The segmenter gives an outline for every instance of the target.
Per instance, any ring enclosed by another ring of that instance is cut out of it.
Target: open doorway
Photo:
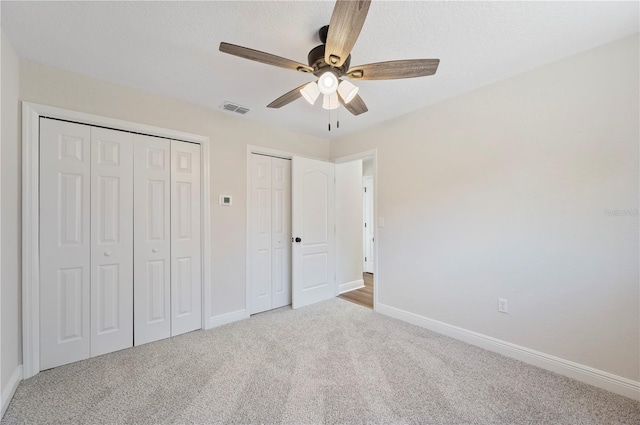
[[[336,164],[336,178],[337,226],[343,228],[338,230],[347,234],[353,241],[337,238],[338,250],[343,250],[342,256],[349,264],[344,265],[342,269],[349,269],[353,276],[358,276],[357,285],[355,280],[345,287],[345,284],[339,285],[339,297],[368,308],[374,309],[374,283],[375,255],[374,196],[374,160],[372,156],[361,158]]]

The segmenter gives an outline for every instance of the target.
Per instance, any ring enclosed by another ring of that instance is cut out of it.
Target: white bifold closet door
[[[278,308],[291,304],[291,161],[279,158],[272,158],[272,226],[271,230],[272,236],[272,308]]]
[[[132,346],[133,340],[132,318],[133,312],[133,196],[131,184],[133,175],[132,140],[131,134],[48,119],[41,119],[40,134],[40,252],[41,271],[40,280],[40,348],[41,370]]]
[[[200,145],[148,136],[135,135],[135,223],[135,318],[134,323],[135,346],[199,329],[202,324],[201,304],[202,290],[200,235]]]
[[[251,154],[251,216],[250,220],[251,244],[250,309],[253,314],[291,304],[291,161],[257,154]]]
[[[90,313],[91,275],[90,262],[91,258],[90,203],[91,173],[91,127],[41,118],[40,123],[40,288],[40,367],[43,370],[90,357]]]
[[[43,118],[40,122],[40,365],[42,370],[156,340],[202,328],[202,308],[201,241],[200,145]]]
[[[133,346],[133,184],[133,134],[125,132],[92,127],[91,134],[91,356],[95,356]]]
[[[170,304],[171,272],[170,196],[171,174],[170,164],[171,154],[171,140],[141,135],[134,135],[134,156],[136,176],[134,182],[134,212],[136,225],[134,231],[135,263],[134,274],[135,278],[134,297],[134,346],[170,337],[171,333],[171,308]]]
[[[201,249],[200,235],[201,231],[200,204],[200,145],[172,140],[171,145],[171,335],[174,336],[201,328],[202,320],[201,302],[202,296]]]

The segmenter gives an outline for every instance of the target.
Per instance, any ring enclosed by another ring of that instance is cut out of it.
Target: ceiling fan
[[[281,96],[269,104],[268,108],[280,108],[303,96],[311,105],[323,93],[323,109],[335,109],[341,104],[355,116],[368,111],[367,107],[361,97],[357,94],[358,88],[342,77],[347,77],[351,80],[386,80],[427,76],[435,74],[440,59],[422,59],[389,61],[351,67],[351,51],[360,33],[369,9],[371,0],[337,0],[328,26],[322,27],[319,31],[319,37],[322,44],[312,49],[308,54],[308,65],[260,51],[224,42],[220,43],[219,50],[225,53],[267,64],[314,75],[318,80],[302,85]]]

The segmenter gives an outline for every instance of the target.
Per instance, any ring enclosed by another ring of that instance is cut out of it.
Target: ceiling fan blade
[[[341,104],[350,112],[354,115],[359,115],[368,111],[368,109],[366,105],[360,96],[356,95],[349,103],[345,103],[345,102],[338,92],[338,97]]]
[[[355,80],[384,80],[408,78],[427,76],[435,74],[437,70],[440,60],[438,59],[418,59],[414,60],[402,60],[383,62],[351,67],[347,72],[348,77]]]
[[[338,0],[334,8],[330,22],[326,41],[325,56],[325,62],[335,67],[341,67],[347,59],[360,33],[366,18],[370,5],[370,0]]]
[[[288,92],[272,102],[266,107],[271,108],[279,108],[288,104],[296,100],[302,96],[300,91],[307,85],[311,83],[306,83]]]
[[[226,53],[247,59],[275,66],[307,73],[314,72],[313,68],[298,62],[267,53],[244,47],[223,42],[221,42],[219,48],[221,52]]]

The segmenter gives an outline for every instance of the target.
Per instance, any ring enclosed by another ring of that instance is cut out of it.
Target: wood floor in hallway
[[[363,273],[363,278],[365,287],[347,292],[340,295],[338,297],[346,300],[360,305],[369,308],[373,309],[373,274],[369,273]]]

